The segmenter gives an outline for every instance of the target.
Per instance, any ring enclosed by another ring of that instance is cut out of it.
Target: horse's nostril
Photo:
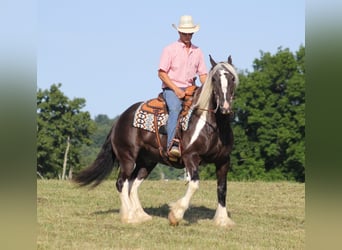
[[[229,109],[221,108],[220,111],[221,109],[221,113],[225,115],[230,113],[230,110]]]
[[[223,105],[223,109],[224,109],[228,110],[229,108],[229,104],[226,100]]]

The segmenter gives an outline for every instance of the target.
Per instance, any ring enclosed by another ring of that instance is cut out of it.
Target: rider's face
[[[191,42],[191,41],[193,33],[187,33],[179,32],[180,38],[180,39],[183,43],[187,45],[192,43]]]

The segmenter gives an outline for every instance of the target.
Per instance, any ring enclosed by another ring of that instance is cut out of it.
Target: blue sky
[[[178,24],[179,17],[185,14],[192,15],[195,23],[201,26],[200,31],[193,36],[193,43],[202,48],[209,69],[208,55],[211,54],[216,61],[224,61],[230,54],[237,69],[252,71],[253,60],[260,57],[260,51],[275,53],[279,47],[288,48],[293,52],[297,51],[300,45],[305,45],[305,0],[253,0],[231,1],[226,0],[208,1],[190,1],[178,0],[159,2],[154,0],[136,1],[123,1],[101,0],[94,1],[68,0],[53,1],[49,0],[40,0],[37,4],[38,27],[37,46],[37,88],[47,89],[54,83],[62,83],[62,92],[71,99],[78,97],[87,99],[84,111],[89,111],[93,119],[97,114],[107,114],[111,119],[120,114],[133,103],[156,97],[161,90],[161,83],[157,75],[159,60],[162,49],[170,43],[178,39],[178,33],[170,24]]]

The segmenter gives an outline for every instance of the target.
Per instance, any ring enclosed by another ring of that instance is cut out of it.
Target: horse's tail
[[[101,150],[97,156],[94,162],[87,168],[78,173],[73,181],[82,186],[84,186],[92,184],[91,187],[95,187],[101,183],[105,178],[109,176],[112,171],[114,167],[114,164],[116,157],[114,153],[111,141],[111,134],[115,127],[113,127],[107,137],[105,142],[102,146]]]

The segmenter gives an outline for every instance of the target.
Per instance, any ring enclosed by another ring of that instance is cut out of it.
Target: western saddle
[[[166,157],[164,153],[163,148],[161,144],[159,132],[158,131],[158,127],[157,116],[162,113],[167,114],[167,106],[162,94],[163,93],[160,93],[157,98],[151,99],[143,103],[141,110],[145,111],[145,112],[154,114],[154,125],[156,129],[156,136],[158,144],[160,154],[166,162],[169,162]],[[195,93],[197,89],[197,85],[194,85],[187,88],[186,88],[185,92],[185,96],[182,105],[182,110],[179,117],[178,121],[180,120],[179,119],[187,115],[190,109],[193,102],[193,98]]]
[[[150,113],[155,114],[167,113],[167,107],[164,99],[162,93],[160,93],[157,98],[151,99],[147,101],[142,105],[141,109],[146,112]],[[180,116],[181,117],[185,116],[188,112],[192,104],[194,94],[197,88],[198,87],[194,85],[187,88],[186,87],[185,93],[185,97],[184,97],[182,110]]]

